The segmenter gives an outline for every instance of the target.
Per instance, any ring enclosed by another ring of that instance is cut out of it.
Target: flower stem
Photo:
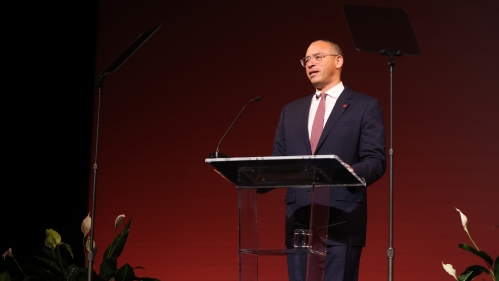
[[[472,238],[468,230],[466,228],[466,231],[468,235],[469,238],[475,247],[477,251],[481,251],[479,249]]]
[[[496,281],[496,278],[492,269],[492,268],[489,267],[490,275],[493,281]]]
[[[22,269],[13,255],[12,256],[12,257],[15,262],[17,266],[23,274],[26,278],[26,275]]]
[[[62,260],[61,254],[59,249],[59,245],[57,245],[56,248],[57,252],[59,256],[59,263],[61,267],[61,271],[63,269]]]
[[[84,235],[83,238],[83,244],[82,242],[83,246],[84,260],[84,264],[86,263],[87,259],[86,252],[85,237]]]
[[[488,262],[486,262],[487,267],[488,267],[490,272],[489,276],[491,277],[493,281],[496,281],[496,276],[495,278],[494,273],[492,269],[491,265],[488,264]],[[478,247],[475,243],[471,237],[471,236],[467,230],[466,231],[467,233],[469,238],[475,247],[477,251],[480,251]]]

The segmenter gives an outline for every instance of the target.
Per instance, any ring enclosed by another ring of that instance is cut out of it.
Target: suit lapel
[[[338,98],[328,119],[325,126],[320,138],[317,146],[316,151],[320,148],[326,138],[339,119],[348,108],[350,104],[352,98],[352,94],[351,90],[346,87],[345,88]]]

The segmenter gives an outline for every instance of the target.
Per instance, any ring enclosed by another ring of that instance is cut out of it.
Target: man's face
[[[317,61],[314,56],[318,54],[329,54],[336,55],[329,43],[321,41],[318,41],[311,44],[307,50],[306,56],[311,58],[305,67],[308,78],[317,90],[322,91],[326,91],[328,90],[340,82],[340,70],[344,59],[340,56],[334,56],[328,55],[323,57],[321,61]]]

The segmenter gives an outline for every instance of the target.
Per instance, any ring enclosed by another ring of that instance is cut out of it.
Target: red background
[[[96,240],[101,249],[97,261],[112,238],[114,218],[121,213],[133,218],[129,239],[119,262],[146,267],[136,275],[155,277],[164,280],[237,280],[237,191],[204,163],[243,105],[256,96],[262,96],[262,101],[250,105],[221,146],[221,152],[233,156],[268,156],[271,152],[274,133],[282,106],[295,99],[311,94],[313,90],[298,60],[303,57],[310,42],[319,39],[330,39],[343,47],[345,61],[342,80],[349,88],[375,96],[383,106],[388,138],[389,110],[389,71],[387,57],[355,50],[342,10],[343,3],[332,1],[271,1],[263,2],[213,1],[122,1],[100,1],[96,73],[100,73],[142,32],[160,23],[164,25],[120,69],[105,80],[105,92],[102,97],[96,225]],[[499,6],[498,1],[377,1],[349,2],[350,3],[403,8],[407,11],[422,51],[420,56],[403,56],[396,59],[394,82],[395,218],[394,222],[395,280],[450,280],[440,262],[452,263],[460,273],[468,266],[482,261],[457,247],[458,243],[470,243],[462,228],[459,216],[454,207],[460,208],[470,219],[469,229],[478,246],[495,258],[499,253],[497,228],[491,229],[498,221],[497,163],[499,134],[497,129],[499,96],[498,71],[499,23],[496,16]],[[361,263],[360,280],[385,280],[387,275],[388,219],[388,171],[383,178],[369,188],[368,240]],[[262,243],[282,245],[283,202],[281,190],[265,197],[265,223],[274,226]],[[286,269],[283,263],[272,270]],[[284,280],[282,275],[273,280]]]

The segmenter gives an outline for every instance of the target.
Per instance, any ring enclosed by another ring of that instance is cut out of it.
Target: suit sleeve
[[[359,154],[360,162],[352,165],[352,167],[357,175],[365,179],[367,185],[370,185],[382,177],[386,169],[385,134],[382,111],[379,102],[374,98],[368,105],[362,119],[362,121],[358,152]]]
[[[286,149],[285,137],[284,124],[284,117],[286,109],[286,107],[284,107],[281,113],[277,129],[275,134],[274,143],[272,151],[272,156],[287,156]]]

